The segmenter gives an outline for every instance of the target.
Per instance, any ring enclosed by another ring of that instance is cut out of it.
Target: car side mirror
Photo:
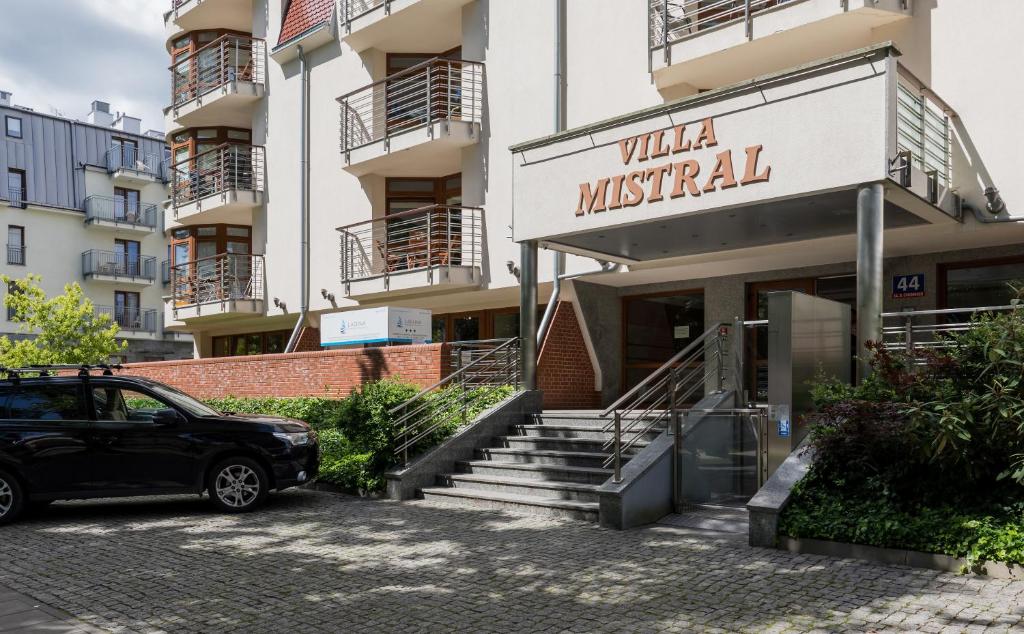
[[[154,424],[162,426],[173,426],[181,422],[181,417],[175,409],[170,408],[154,411],[152,419]]]

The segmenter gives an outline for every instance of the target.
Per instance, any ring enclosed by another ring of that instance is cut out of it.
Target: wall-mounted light
[[[333,304],[335,301],[335,295],[327,290],[322,288],[320,291],[323,298],[329,301]]]
[[[287,306],[286,302],[282,301],[278,297],[274,297],[273,300],[275,307],[279,308],[283,311],[287,311]]]
[[[520,278],[520,269],[515,265],[514,261],[510,260],[505,263],[510,274],[512,274],[518,281]]]

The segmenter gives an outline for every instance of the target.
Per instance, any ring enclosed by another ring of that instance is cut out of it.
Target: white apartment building
[[[0,92],[0,209],[7,234],[6,255],[0,262],[0,272],[17,279],[30,273],[42,276],[41,286],[49,296],[61,294],[66,284],[77,281],[98,312],[108,314],[120,327],[119,337],[129,343],[119,361],[161,360],[187,358],[194,348],[189,334],[164,331],[163,300],[169,268],[167,244],[163,231],[163,206],[167,198],[164,133],[157,131],[141,132],[141,120],[122,113],[111,113],[109,103],[94,101],[84,121],[39,112],[12,103],[12,92]],[[0,321],[0,333],[15,338],[23,336],[8,310]]]
[[[535,275],[539,304],[551,303],[556,272],[562,272],[557,315],[580,333],[579,365],[561,371],[585,377],[566,401],[577,407],[609,402],[718,322],[762,317],[767,292],[790,288],[852,305],[861,342],[882,336],[883,312],[1007,304],[1008,282],[1024,278],[1024,189],[1017,76],[1024,57],[1008,26],[1024,20],[1024,6],[1013,0],[568,0],[304,0],[173,0],[165,19],[173,100],[167,111],[167,140],[172,149],[171,202],[165,213],[173,263],[166,322],[175,330],[194,333],[198,356],[284,352],[294,331],[293,349],[316,348],[319,319],[326,313],[386,304],[432,310],[435,340],[506,338],[520,334],[520,296],[530,297]],[[754,334],[749,363],[752,398],[762,393],[765,352]]]

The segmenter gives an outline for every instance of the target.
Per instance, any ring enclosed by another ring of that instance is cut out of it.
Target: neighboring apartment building
[[[12,104],[12,93],[0,91],[0,209],[7,234],[6,256],[0,264],[0,271],[15,279],[30,273],[42,276],[42,287],[48,295],[62,294],[65,283],[78,282],[99,311],[108,314],[120,327],[119,337],[128,342],[128,348],[118,358],[122,361],[178,359],[192,356],[193,343],[187,334],[163,331],[163,306],[168,253],[161,209],[167,197],[163,132],[140,132],[140,120],[123,114],[113,115],[107,103],[94,101],[85,122],[43,113]],[[8,310],[0,324],[0,333],[13,337],[21,336]]]
[[[607,403],[720,321],[762,317],[767,292],[792,288],[862,308],[862,334],[878,328],[879,310],[899,310],[1006,304],[1011,297],[1006,282],[1024,278],[1024,226],[1007,220],[1024,215],[1024,158],[1017,135],[1024,49],[992,27],[1020,23],[1024,9],[1016,0],[942,0],[568,0],[558,56],[555,0],[172,0],[166,19],[173,100],[165,122],[174,159],[167,223],[172,242],[172,281],[167,323],[194,334],[200,357],[283,351],[306,301],[310,309],[296,349],[315,349],[320,315],[364,306],[399,305],[433,310],[435,340],[505,338],[519,335],[521,242],[570,253],[558,310],[541,355],[540,383],[568,406]],[[766,352],[755,331],[749,361],[753,398],[762,395]],[[554,273],[545,256],[539,269],[540,303],[549,301]],[[857,290],[858,249],[872,284]]]

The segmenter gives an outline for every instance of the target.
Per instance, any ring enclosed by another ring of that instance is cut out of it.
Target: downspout
[[[566,75],[566,0],[555,0],[555,65],[554,79],[555,83],[554,98],[554,132],[558,133],[566,130],[566,94],[567,90]],[[553,318],[556,307],[560,297],[562,277],[565,271],[565,254],[558,251],[553,251],[553,282],[552,293],[548,302],[538,330],[538,347],[542,345]]]
[[[301,86],[300,131],[300,214],[301,218],[300,271],[300,310],[298,318],[285,349],[286,353],[294,352],[307,317],[309,305],[309,266],[310,262],[309,249],[310,224],[309,217],[309,123],[308,119],[309,103],[309,72],[305,55],[302,46],[298,46],[297,51],[300,64]]]
[[[1002,198],[997,188],[993,187],[987,187],[984,191],[984,195],[986,199],[986,210],[989,215],[985,215],[982,211],[975,207],[971,206],[975,218],[978,222],[986,224],[1016,222],[1020,222],[1024,221],[1024,217],[1020,217],[1008,215],[1005,202]]]

